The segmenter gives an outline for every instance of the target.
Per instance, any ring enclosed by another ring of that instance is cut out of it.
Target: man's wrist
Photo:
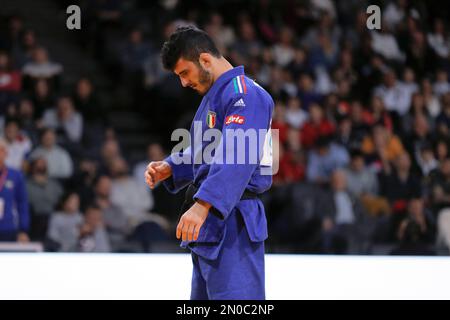
[[[207,202],[200,199],[197,199],[196,202],[207,209],[208,210],[213,206]]]

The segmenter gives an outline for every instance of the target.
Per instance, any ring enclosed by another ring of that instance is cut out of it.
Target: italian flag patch
[[[208,111],[206,119],[207,126],[210,128],[214,128],[216,124],[216,113],[212,111]]]

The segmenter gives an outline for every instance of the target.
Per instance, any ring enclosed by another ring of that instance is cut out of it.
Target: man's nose
[[[187,87],[188,85],[188,81],[182,78],[180,78],[181,82],[183,87]]]

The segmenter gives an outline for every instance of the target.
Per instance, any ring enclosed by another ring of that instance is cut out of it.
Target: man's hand
[[[167,162],[163,161],[153,161],[151,162],[150,162],[145,173],[145,176],[146,182],[149,186],[149,187],[153,189],[158,182],[166,179],[172,175],[172,170],[170,166]]]
[[[176,236],[178,240],[181,237],[183,241],[195,241],[198,239],[199,231],[207,217],[210,209],[211,205],[203,201],[199,201],[194,204],[190,209],[183,214],[178,224],[176,231]]]

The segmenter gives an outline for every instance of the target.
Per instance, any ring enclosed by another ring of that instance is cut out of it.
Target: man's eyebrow
[[[177,74],[179,76],[188,71],[186,70],[188,69],[185,69],[183,70]]]

